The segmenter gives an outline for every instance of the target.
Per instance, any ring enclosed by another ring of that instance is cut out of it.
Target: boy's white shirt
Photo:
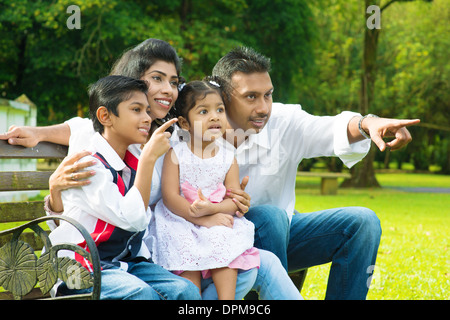
[[[78,188],[70,188],[62,192],[62,198],[64,205],[64,215],[71,217],[81,223],[89,232],[93,232],[97,219],[102,220],[121,229],[133,232],[138,232],[147,229],[151,216],[151,209],[145,207],[139,190],[133,185],[124,196],[120,193],[118,187],[113,181],[113,177],[110,171],[97,159],[91,156],[86,156],[79,161],[96,160],[97,163],[89,170],[93,170],[97,173],[90,178],[91,184]],[[83,141],[92,141],[89,146],[84,145],[84,149],[94,153],[98,152],[105,158],[109,165],[117,171],[124,171],[123,177],[124,183],[128,186],[130,175],[130,170],[108,143],[100,134],[94,133],[90,138]],[[61,241],[76,243],[81,243],[83,240],[78,232],[73,228],[67,224],[62,223],[60,227],[56,228],[51,234],[52,242],[57,243]],[[150,254],[146,246],[142,244],[139,255],[148,258]],[[74,131],[76,137],[79,132],[81,136],[86,136],[83,129]],[[71,148],[73,152],[77,148]]]
[[[76,117],[65,122],[70,128],[71,133],[69,143],[68,155],[87,149],[87,141],[90,141],[95,133],[91,119]],[[151,189],[150,205],[156,204],[161,197],[161,186],[160,188],[163,157],[160,157],[155,164],[155,167],[153,173]],[[140,144],[133,144],[128,147],[128,150],[137,158],[139,158],[141,153]]]
[[[335,116],[314,116],[302,110],[300,105],[273,103],[271,116],[263,130],[257,134],[253,134],[237,148],[222,139],[222,143],[234,152],[240,169],[240,179],[248,175],[249,182],[245,190],[251,197],[251,206],[267,204],[273,205],[285,210],[290,220],[295,209],[295,184],[297,168],[302,159],[326,156],[338,156],[349,169],[367,155],[372,141],[367,139],[352,144],[348,142],[347,127],[350,119],[361,114],[345,111]],[[81,151],[94,133],[91,120],[86,119],[74,118],[66,121],[71,130],[69,153]],[[159,157],[155,167],[152,180],[151,205],[161,198],[160,183],[163,157]],[[138,157],[140,153],[140,146],[132,145],[128,150]],[[178,135],[174,134],[171,139],[172,143],[176,143]]]

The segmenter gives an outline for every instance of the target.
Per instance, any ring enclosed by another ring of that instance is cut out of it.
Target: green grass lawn
[[[368,295],[368,299],[400,299],[404,300],[419,299],[450,299],[450,256],[449,245],[450,223],[450,194],[422,193],[403,192],[388,188],[376,189],[339,189],[337,196],[321,196],[319,190],[320,179],[316,178],[299,178],[297,185],[297,194],[296,209],[301,212],[308,212],[343,206],[362,206],[367,207],[375,211],[380,219],[383,231],[377,259],[377,267],[374,274],[371,288]],[[376,176],[383,186],[416,187],[431,187],[450,188],[450,177],[430,174],[380,174]],[[314,267],[309,270],[302,293],[306,299],[323,299],[325,295],[326,285],[330,264]]]

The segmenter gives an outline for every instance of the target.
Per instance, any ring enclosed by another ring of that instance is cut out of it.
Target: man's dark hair
[[[104,106],[110,112],[116,116],[119,116],[117,108],[120,103],[127,100],[131,97],[132,93],[138,91],[147,95],[148,87],[145,81],[139,80],[134,78],[122,76],[107,76],[90,85],[88,89],[89,97],[89,114],[94,126],[94,130],[100,133],[103,133],[104,129],[103,125],[99,121],[96,116],[97,110],[100,106]]]
[[[229,83],[234,73],[241,72],[248,74],[262,72],[270,72],[271,68],[271,64],[270,59],[248,47],[237,47],[224,56],[217,62],[212,71],[212,75],[219,77]]]

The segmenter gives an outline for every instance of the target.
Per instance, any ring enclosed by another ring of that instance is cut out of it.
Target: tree
[[[193,0],[154,1],[134,0],[60,0],[56,1],[40,0],[0,0],[0,92],[2,96],[13,99],[25,92],[38,107],[38,123],[42,125],[61,122],[73,116],[87,114],[87,86],[101,77],[107,75],[112,65],[122,52],[148,38],[159,38],[167,41],[175,47],[183,62],[183,76],[189,80],[199,79],[210,73],[217,60],[232,48],[241,45],[251,45],[274,59],[274,84],[279,90],[279,96],[288,96],[292,89],[289,85],[295,65],[302,65],[308,49],[310,17],[306,1],[278,0],[260,2],[255,0],[217,0],[213,1]],[[66,9],[72,5],[79,6],[81,14],[80,29],[69,29],[66,23],[69,16]]]
[[[360,101],[359,110],[361,114],[368,114],[373,103],[376,76],[377,72],[377,56],[378,46],[381,28],[365,28],[364,35],[364,40],[362,66]],[[376,150],[376,146],[372,143],[371,149],[367,155],[360,164],[351,169],[352,178],[343,185],[350,185],[356,187],[381,187],[375,176],[375,171],[373,165]],[[365,20],[369,18],[370,14],[366,10],[370,5],[380,6],[380,0],[365,0]],[[395,2],[407,2],[415,0],[391,0],[380,7],[380,14]],[[422,0],[430,2],[431,0]]]

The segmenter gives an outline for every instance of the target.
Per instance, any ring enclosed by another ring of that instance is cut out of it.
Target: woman
[[[86,185],[90,183],[89,178],[96,173],[87,169],[93,163],[77,161],[90,153],[82,150],[87,144],[94,132],[91,121],[87,119],[73,118],[63,124],[47,127],[11,127],[8,133],[0,135],[0,139],[8,139],[9,143],[31,147],[42,141],[47,141],[69,145],[69,156],[65,158],[50,178],[50,194],[46,199],[46,210],[51,213],[61,214],[63,210],[61,198],[61,193],[64,189]],[[164,41],[156,39],[147,39],[135,47],[123,53],[122,57],[114,64],[111,74],[127,76],[145,80],[149,83],[148,102],[151,108],[151,118],[156,119],[152,124],[153,130],[160,124],[172,117],[169,112],[178,97],[178,85],[184,80],[180,77],[181,69],[181,62],[172,46]],[[261,250],[261,264],[254,287],[260,292],[261,298],[282,299],[301,299],[299,292],[294,287],[278,259],[272,253]],[[236,299],[240,298],[250,290],[256,276],[253,271],[239,273],[236,291]],[[154,204],[161,198],[160,177],[162,161],[159,161],[154,170],[152,183],[150,203]],[[249,196],[243,191],[231,190],[231,197],[235,199],[241,213],[246,213],[250,205]],[[205,280],[202,284],[203,299],[217,299],[217,294],[215,287]],[[138,158],[140,153],[140,146],[134,144],[129,150]],[[244,180],[241,186],[243,190],[248,180]]]

